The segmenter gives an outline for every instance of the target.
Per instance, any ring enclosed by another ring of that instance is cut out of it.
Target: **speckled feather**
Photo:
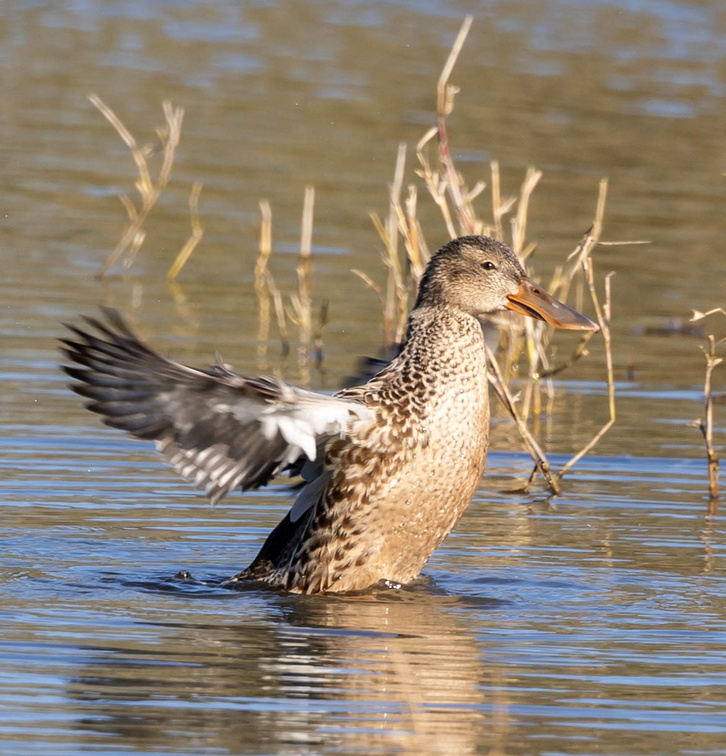
[[[488,440],[488,409],[485,355],[480,323],[470,315],[438,308],[419,310],[411,319],[407,341],[400,355],[386,369],[367,384],[339,392],[337,396],[362,402],[374,411],[375,423],[358,423],[346,439],[337,441],[328,448],[327,465],[332,477],[310,521],[298,530],[296,547],[269,559],[265,554],[234,579],[261,579],[288,590],[310,593],[360,590],[382,580],[405,584],[415,578],[438,545],[455,526],[470,501],[483,470]]]

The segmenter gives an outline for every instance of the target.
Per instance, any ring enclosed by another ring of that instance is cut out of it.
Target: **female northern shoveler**
[[[275,528],[250,566],[227,581],[257,580],[298,593],[358,591],[382,581],[406,583],[416,578],[434,550],[454,527],[473,496],[484,466],[488,442],[489,413],[485,347],[478,316],[508,308],[565,329],[598,330],[598,325],[555,299],[528,278],[511,249],[488,237],[465,236],[447,243],[431,260],[422,279],[400,355],[367,383],[328,396],[296,388],[271,377],[246,378],[219,362],[208,370],[187,367],[162,357],[141,343],[115,311],[104,310],[106,321],[86,320],[98,334],[70,326],[79,341],[65,340],[65,355],[79,366],[65,366],[75,392],[91,400],[86,407],[104,416],[105,424],[155,442],[159,451],[181,476],[204,489],[214,504],[236,487],[245,490],[265,485],[282,470],[300,474],[306,482],[286,517]]]

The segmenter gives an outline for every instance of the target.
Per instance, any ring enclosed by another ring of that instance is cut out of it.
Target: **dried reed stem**
[[[325,356],[323,337],[324,328],[329,324],[329,302],[326,298],[321,304],[318,319],[318,324],[313,336],[313,352],[315,363],[316,370],[322,370]]]
[[[271,275],[268,275],[268,284],[273,300],[281,343],[281,352],[284,358],[290,354],[290,339],[287,327],[285,311],[282,295],[275,283]]]
[[[259,204],[261,216],[259,244],[254,274],[255,278],[254,286],[258,304],[258,361],[262,368],[266,368],[267,341],[269,337],[270,309],[270,297],[272,297],[281,341],[281,349],[283,356],[288,356],[290,349],[290,345],[282,296],[268,267],[268,263],[272,252],[272,213],[270,203],[266,200],[261,200]]]
[[[357,276],[378,295],[382,308],[385,306],[385,301],[383,293],[380,286],[364,272],[358,269],[351,269],[351,272]]]
[[[540,365],[546,364],[546,357],[542,348],[542,343],[549,343],[552,334],[546,330],[543,323],[535,321],[529,318],[523,318],[524,341],[523,348],[527,356],[527,378],[522,406],[522,414],[525,419],[529,417],[531,408],[536,421],[541,411],[541,397],[540,393],[541,385]]]
[[[698,421],[698,426],[704,438],[708,468],[709,484],[709,495],[712,500],[718,499],[720,493],[719,476],[719,457],[713,442],[713,405],[712,376],[714,368],[724,361],[716,355],[716,349],[717,343],[713,335],[708,335],[708,349],[702,347],[706,361],[704,385],[705,416]]]
[[[516,197],[502,197],[500,168],[496,160],[491,163],[491,199],[492,221],[489,225],[476,216],[473,201],[486,186],[480,181],[470,191],[454,166],[447,128],[447,117],[452,113],[457,88],[448,82],[471,25],[471,17],[466,17],[438,80],[436,126],[425,133],[416,146],[419,167],[416,172],[439,210],[450,237],[471,233],[488,233],[503,241],[505,234],[504,218],[516,205],[516,215],[510,222],[513,250],[523,261],[533,253],[535,245],[527,242],[527,222],[531,197],[542,175],[542,171],[529,167]],[[417,194],[415,187],[410,186],[404,209],[401,199],[406,148],[400,146],[394,178],[389,191],[389,211],[385,223],[376,214],[371,217],[384,246],[383,260],[388,270],[388,281],[385,293],[365,274],[354,270],[377,293],[383,304],[386,339],[389,345],[399,342],[402,337],[411,297],[416,288],[422,266],[429,257],[416,216]],[[551,369],[546,355],[553,331],[525,318],[520,321],[511,321],[501,334],[507,345],[505,374],[509,375],[523,351],[527,356],[528,372],[521,408],[517,408],[494,357],[490,354],[490,380],[512,417],[540,472],[553,492],[559,491],[558,480],[567,469],[594,445],[614,420],[614,383],[612,379],[612,358],[608,356],[611,421],[555,479],[544,454],[525,423],[531,412],[536,423],[543,409],[542,388],[546,387],[549,406],[554,400],[552,382],[542,380],[564,368]],[[581,270],[592,278],[592,268],[586,267],[590,253],[599,242],[602,228],[608,181],[602,180],[593,225],[570,258],[570,263],[555,278],[556,293],[564,301],[575,279],[582,282]],[[437,142],[438,161],[435,168],[427,156],[427,147],[434,138]],[[581,341],[567,365],[586,354],[589,335]],[[406,255],[403,259],[398,250],[399,235],[404,242]],[[607,350],[609,355],[611,333],[607,330]],[[609,298],[609,280],[606,286]]]
[[[559,296],[564,299],[567,295],[577,270],[584,269],[584,264],[591,254],[594,248],[599,244],[603,226],[604,213],[608,187],[608,179],[603,177],[600,181],[594,221],[591,227],[574,250],[568,257],[569,265],[561,278],[560,285],[557,291]]]
[[[592,450],[616,421],[615,389],[611,342],[610,322],[611,316],[611,289],[610,284],[612,272],[605,277],[605,303],[601,308],[594,281],[593,266],[591,258],[586,258],[583,262],[588,287],[595,309],[598,322],[600,326],[605,348],[608,394],[609,419],[588,443],[564,465],[557,475],[557,480],[560,481],[566,472],[584,456]]]
[[[267,345],[270,327],[270,295],[268,262],[272,251],[272,214],[270,202],[262,199],[259,203],[261,217],[258,250],[254,272],[254,288],[258,305],[258,320],[257,345],[258,361],[262,369],[266,368]]]
[[[599,245],[614,244],[601,241],[600,237],[602,232],[608,185],[607,177],[600,180],[595,215],[592,226],[583,236],[581,240],[567,259],[569,264],[564,269],[557,272],[549,286],[550,291],[565,302],[578,271],[585,271],[585,265],[595,247]],[[543,369],[539,374],[540,378],[550,377],[562,371],[573,364],[582,357],[588,355],[587,345],[595,334],[591,331],[583,334],[572,354],[565,362],[555,367]],[[632,242],[622,242],[627,245]]]
[[[311,258],[312,238],[315,192],[313,186],[307,186],[305,190],[301,226],[300,252],[297,270],[298,284],[298,292],[291,297],[295,321],[298,327],[299,335],[298,351],[300,364],[304,365],[310,354],[310,349],[312,338],[312,301],[311,297],[312,283],[312,263]]]
[[[407,283],[403,267],[398,253],[398,242],[399,232],[406,236],[407,224],[401,204],[401,197],[405,171],[406,149],[405,144],[401,144],[398,149],[393,181],[389,187],[389,212],[384,224],[376,213],[371,213],[371,218],[384,246],[382,260],[388,272],[385,295],[383,295],[384,309],[384,332],[387,343],[398,343],[402,339],[409,307],[410,288]]]
[[[717,354],[717,350],[720,345],[726,343],[726,339],[717,340],[712,333],[708,337],[708,347],[701,347],[706,360],[706,366],[704,382],[704,416],[694,423],[699,429],[704,437],[709,479],[709,493],[710,499],[708,512],[709,516],[715,515],[717,508],[717,501],[720,494],[719,469],[720,464],[718,453],[713,442],[713,410],[714,398],[712,388],[712,377],[714,369],[724,361]],[[694,311],[691,321],[697,321],[716,313],[726,315],[726,311],[722,308],[715,308],[706,312]]]
[[[531,166],[529,166],[520,190],[519,199],[516,216],[511,220],[512,230],[512,249],[521,261],[524,262],[534,249],[534,245],[526,246],[526,231],[530,197],[543,174],[541,171]]]
[[[323,356],[322,332],[328,321],[328,303],[323,302],[315,331],[313,331],[312,298],[312,241],[315,195],[314,187],[309,186],[305,188],[301,225],[300,249],[297,270],[297,291],[290,296],[290,308],[287,315],[298,328],[298,353],[302,382],[308,382],[307,364],[309,357],[314,353],[317,366],[321,367]],[[255,266],[255,291],[258,302],[258,361],[263,368],[266,357],[266,343],[269,337],[270,309],[270,297],[273,303],[281,339],[283,357],[290,353],[290,343],[286,321],[286,313],[283,298],[268,265],[272,251],[272,211],[268,201],[264,200],[260,202],[261,221],[258,253]]]
[[[611,309],[611,273],[605,279],[605,304],[601,307],[594,281],[594,270],[591,255],[592,251],[599,242],[602,230],[607,189],[607,179],[601,179],[594,222],[569,258],[574,261],[563,274],[557,276],[552,287],[564,300],[578,270],[582,270],[602,333],[605,349],[609,413],[609,419],[586,445],[566,463],[556,475],[554,486],[551,475],[545,479],[553,493],[558,493],[560,480],[575,463],[592,450],[614,423],[616,418],[614,376],[610,325]],[[525,345],[530,367],[525,391],[522,413],[513,414],[512,402],[504,402],[516,423],[525,444],[532,455],[537,469],[541,471],[546,460],[541,450],[533,448],[532,441],[523,432],[526,426],[522,417],[527,418],[532,402],[538,414],[541,405],[539,394],[540,380],[562,370],[562,366],[555,370],[547,369],[545,352],[551,338],[551,330],[545,331],[541,324],[528,321],[524,325]],[[520,195],[528,197],[539,179],[536,171],[532,171],[525,180]],[[585,348],[592,334],[586,334],[580,342],[568,364],[572,363],[586,352]],[[520,250],[524,243],[523,230],[526,214],[513,222],[513,230],[518,227]],[[526,212],[526,201],[520,200],[520,209],[524,203]]]
[[[462,182],[455,168],[450,150],[446,122],[448,115],[452,112],[455,95],[460,90],[449,82],[449,78],[463,46],[472,24],[473,18],[470,14],[464,20],[440,76],[437,87],[437,134],[439,150],[439,159],[447,179],[447,190],[457,211],[462,233],[467,234],[475,233],[475,221],[470,202],[466,201],[462,189]]]
[[[425,153],[425,147],[438,134],[438,130],[435,126],[427,131],[417,144],[417,156],[421,169],[416,173],[423,178],[428,192],[438,207],[446,226],[448,236],[452,238],[456,237],[457,233],[446,197],[446,179],[433,169]]]
[[[547,370],[544,370],[539,373],[540,378],[549,378],[554,376],[574,365],[581,357],[588,355],[587,345],[592,337],[592,333],[584,334],[573,351],[572,355],[562,363]]]
[[[557,495],[560,491],[557,479],[552,473],[549,463],[544,453],[524,421],[517,409],[515,400],[510,391],[496,359],[489,349],[485,346],[489,366],[491,370],[488,374],[489,380],[500,400],[514,420],[521,437],[534,462],[537,469],[545,480],[553,494]]]
[[[719,313],[725,315],[726,315],[726,311],[722,308],[714,308],[704,313],[697,310],[693,310],[693,316],[691,317],[691,321],[694,322],[702,319],[713,314]]]
[[[167,281],[171,283],[176,281],[177,277],[203,237],[204,231],[199,218],[198,204],[202,186],[201,182],[195,182],[192,188],[189,201],[190,213],[190,219],[192,232],[189,238],[170,267],[167,274]]]
[[[506,211],[503,207],[501,199],[501,186],[499,165],[498,161],[490,161],[491,182],[492,217],[494,224],[493,236],[502,242],[504,237],[502,219]]]
[[[114,112],[96,94],[91,94],[88,99],[104,116],[114,128],[129,149],[138,171],[139,177],[135,185],[138,195],[137,203],[127,195],[120,197],[129,218],[127,227],[115,248],[108,256],[96,274],[96,278],[103,278],[111,266],[117,262],[122,256],[127,255],[125,267],[130,265],[144,240],[145,234],[142,228],[150,212],[169,181],[176,150],[180,140],[184,111],[181,107],[174,108],[168,100],[163,103],[163,108],[166,125],[156,130],[163,152],[162,164],[155,181],[152,177],[148,162],[150,150],[140,147],[131,133]]]

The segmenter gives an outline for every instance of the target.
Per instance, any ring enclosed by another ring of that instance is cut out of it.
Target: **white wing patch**
[[[290,396],[283,396],[284,401],[272,403],[260,411],[259,402],[241,402],[231,408],[235,418],[244,423],[249,422],[251,410],[250,404],[256,404],[256,419],[260,424],[260,431],[267,440],[273,440],[278,432],[291,448],[287,456],[287,463],[295,461],[302,451],[309,460],[314,461],[317,455],[317,440],[319,436],[344,436],[352,419],[373,420],[373,414],[369,409],[356,403],[302,390],[297,388]]]

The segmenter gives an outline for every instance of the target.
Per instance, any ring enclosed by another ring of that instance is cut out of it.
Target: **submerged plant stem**
[[[706,360],[706,366],[704,384],[704,417],[699,421],[698,426],[704,438],[708,468],[709,488],[710,499],[715,502],[720,494],[719,471],[719,456],[713,441],[713,407],[714,401],[712,387],[712,377],[714,369],[724,360],[716,355],[717,342],[713,335],[708,336],[708,349],[703,349]]]
[[[545,480],[551,491],[555,495],[561,492],[557,477],[553,476],[549,463],[544,453],[518,411],[516,407],[516,403],[502,374],[501,370],[495,357],[486,346],[488,364],[491,370],[488,374],[489,381],[500,399],[514,420],[521,437],[534,461],[536,468]],[[531,476],[527,486],[533,481]]]

